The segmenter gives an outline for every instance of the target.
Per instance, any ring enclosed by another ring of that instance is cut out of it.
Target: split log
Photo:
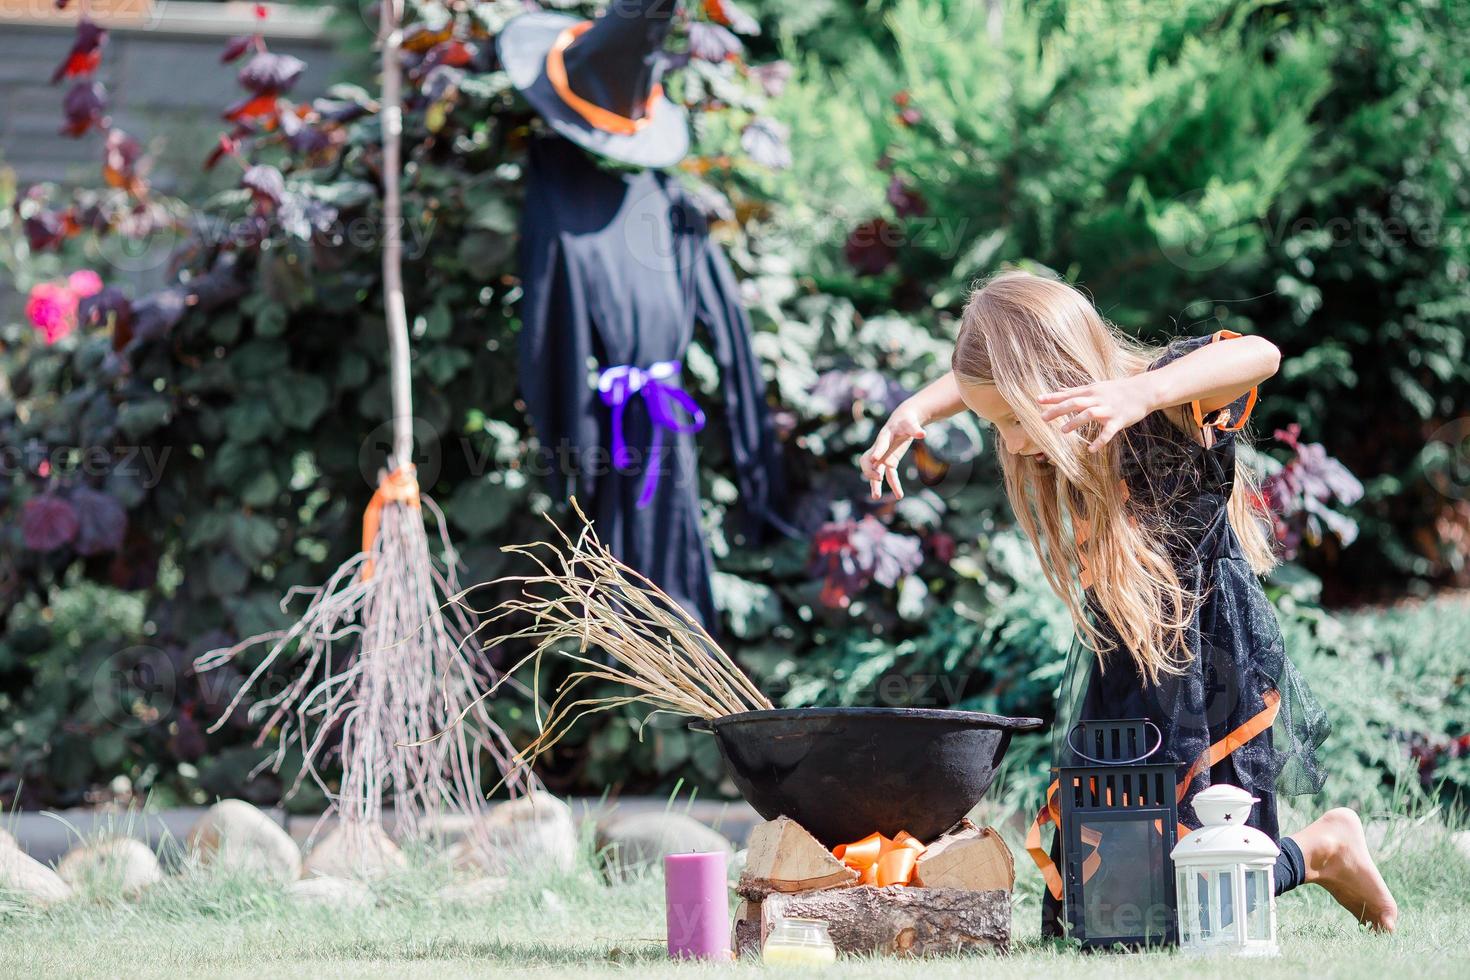
[[[926,887],[984,891],[997,889],[1007,891],[1013,890],[1015,877],[1013,856],[1009,847],[993,828],[978,828],[967,819],[930,844],[917,861],[914,884]]]
[[[733,926],[731,947],[738,958],[748,955],[760,956],[762,949],[761,918],[761,903],[742,900],[737,907]]]
[[[816,918],[826,922],[836,949],[844,953],[919,956],[975,951],[1009,952],[1011,920],[1010,892],[1002,890],[970,891],[947,888],[923,888],[897,885],[880,888],[868,885],[791,895],[772,893],[761,904],[761,943],[782,917]]]
[[[792,893],[854,886],[859,874],[846,866],[796,822],[784,815],[753,828],[749,838],[747,860],[736,889],[742,897],[757,901],[772,893]]]

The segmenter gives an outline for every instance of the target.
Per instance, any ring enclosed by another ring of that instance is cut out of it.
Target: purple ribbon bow
[[[615,467],[625,468],[631,464],[631,453],[624,439],[623,418],[627,403],[636,395],[642,395],[654,426],[653,437],[637,508],[644,508],[652,501],[658,481],[665,429],[678,433],[700,431],[705,425],[705,415],[688,393],[682,389],[679,376],[682,366],[680,360],[657,361],[644,370],[628,363],[607,368],[599,374],[598,388],[602,401],[612,409],[612,453]],[[691,418],[686,423],[677,416],[675,408],[682,408]]]

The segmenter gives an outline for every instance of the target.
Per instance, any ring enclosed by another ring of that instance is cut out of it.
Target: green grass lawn
[[[188,874],[173,877],[132,903],[81,897],[45,912],[0,905],[0,977],[310,976],[457,977],[516,971],[555,975],[750,975],[767,969],[754,960],[718,966],[667,963],[663,955],[662,884],[657,875],[610,887],[589,871],[551,876],[526,875],[493,898],[473,905],[443,903],[434,896],[448,873],[420,872],[379,883],[376,907],[343,911],[293,906],[276,889],[259,883]],[[1083,955],[1041,944],[1037,938],[1039,878],[1029,864],[1018,866],[1015,951],[1009,956],[904,962],[884,959],[844,959],[838,968],[847,976],[997,977],[1046,976],[1126,977],[1145,969],[1150,976],[1357,976],[1388,980],[1470,976],[1470,862],[1441,834],[1391,835],[1381,864],[1402,908],[1400,932],[1387,938],[1363,931],[1318,888],[1304,888],[1278,903],[1283,954],[1278,960],[1198,962],[1171,953]]]

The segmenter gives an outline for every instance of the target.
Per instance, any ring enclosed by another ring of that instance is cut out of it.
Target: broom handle
[[[390,470],[409,463],[413,454],[412,407],[409,340],[402,276],[402,209],[400,191],[402,112],[400,53],[401,43],[401,0],[380,0],[380,34],[381,40],[383,176],[384,200],[383,262],[382,269],[386,326],[389,334],[393,425],[393,448],[389,463]]]

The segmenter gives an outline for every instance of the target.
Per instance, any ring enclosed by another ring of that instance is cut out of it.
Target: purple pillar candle
[[[727,960],[731,958],[729,904],[727,878],[727,854],[723,852],[671,854],[665,857],[667,944],[669,956],[675,959],[708,959]]]

